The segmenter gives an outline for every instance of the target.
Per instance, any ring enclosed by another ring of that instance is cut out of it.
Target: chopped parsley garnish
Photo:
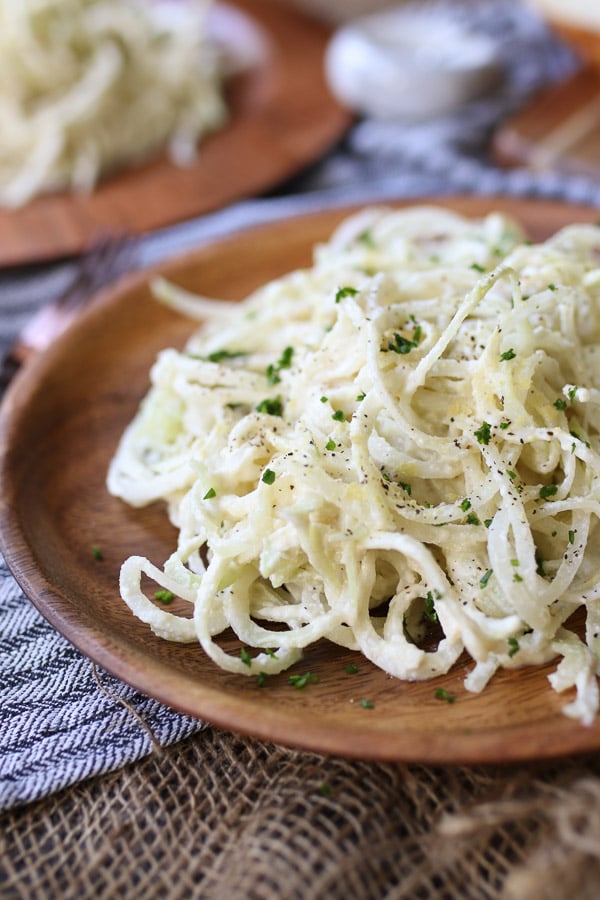
[[[479,264],[475,262],[473,262],[470,267],[471,269],[481,273],[485,273],[485,268]]]
[[[568,392],[568,396],[571,403],[572,404],[574,403],[576,395],[578,390],[578,385],[574,385]]]
[[[363,401],[365,399],[366,395],[366,393],[365,392],[361,392],[356,396],[356,400],[359,402]]]
[[[544,500],[556,494],[558,490],[557,485],[553,484],[545,485],[540,488],[539,494],[540,498]]]
[[[347,674],[357,674],[359,670],[359,669],[357,665],[352,663],[345,666],[345,670]]]
[[[242,357],[248,354],[244,351],[232,351],[225,349],[220,349],[222,350],[215,351],[209,354],[206,358],[208,361],[216,363],[220,362],[226,359],[232,359]]]
[[[375,704],[371,700],[365,699],[361,699],[360,703],[362,708],[365,709],[373,709],[375,708]]]
[[[434,695],[436,699],[442,700],[452,705],[456,700],[455,696],[451,694],[446,690],[442,688],[437,688]]]
[[[517,478],[517,474],[515,471],[511,470],[507,470],[507,474],[511,481],[513,481]]]
[[[288,680],[289,684],[299,689],[303,689],[311,682],[318,682],[318,676],[308,672],[301,675],[298,674],[290,675]]]
[[[345,415],[343,411],[344,410],[336,410],[332,415],[332,419],[341,422],[345,421]]]
[[[523,580],[522,576],[518,573],[514,573],[513,577],[513,581],[519,583],[523,581]]]
[[[481,588],[485,588],[487,585],[493,573],[493,569],[488,569],[480,579],[479,583]]]
[[[101,550],[97,545],[93,545],[92,548],[92,554],[95,560],[101,561],[103,559],[103,555]]]
[[[406,482],[398,481],[399,485],[404,489],[406,493],[410,496],[412,491],[411,484]]]
[[[258,687],[263,687],[265,684],[267,680],[268,676],[268,674],[262,671],[261,670],[256,677],[256,682]]]
[[[519,651],[520,647],[519,643],[517,639],[513,637],[509,637],[507,642],[508,644],[508,656],[512,657]]]
[[[570,544],[574,544],[575,536],[575,530],[569,530],[568,535],[568,539]]]
[[[549,285],[548,283],[548,289],[551,291],[556,291],[557,289],[556,285],[554,283],[550,283]]]
[[[438,617],[435,610],[433,594],[430,590],[424,599],[424,612],[423,614],[424,618],[434,623],[438,621]]]
[[[332,451],[336,449],[336,443],[331,437],[327,442],[325,446],[325,450]]]
[[[460,504],[462,511],[466,511],[465,512],[471,508],[471,501],[467,498],[465,498]]]
[[[558,410],[565,410],[567,406],[567,402],[564,398],[558,397],[555,401],[553,405]]]
[[[404,355],[409,353],[418,346],[418,340],[413,338],[413,340],[406,338],[396,331],[393,336],[393,341],[388,341],[388,349],[396,353]],[[415,329],[415,336],[416,334],[418,329]]]
[[[323,394],[320,398],[320,402],[323,403],[323,404],[328,402],[328,397],[324,395]]]
[[[206,492],[202,499],[206,500],[214,498],[216,496],[216,492],[214,488],[210,487]]]
[[[514,359],[516,357],[516,353],[512,347],[510,349],[502,353],[500,357],[500,361],[506,361]]]
[[[490,439],[491,435],[491,428],[490,424],[484,421],[480,427],[473,433],[477,439],[478,443],[483,444],[489,444]]]
[[[341,299],[351,296],[355,296],[359,293],[358,289],[351,286],[345,286],[338,289],[335,296],[335,303],[339,303]]]
[[[294,351],[294,347],[288,346],[284,350],[276,364],[270,364],[267,368],[267,379],[269,384],[275,384],[280,382],[279,372],[283,369],[290,368]]]
[[[466,523],[469,525],[480,525],[480,521],[475,513],[469,513],[466,519]]]
[[[484,526],[487,528],[489,528],[492,522],[492,520],[493,519],[489,518],[485,520],[484,521]]]
[[[509,427],[511,423],[510,420],[508,421],[503,421],[499,423],[499,425],[500,429],[505,430]]]
[[[271,469],[267,468],[264,472],[261,480],[266,484],[271,486],[274,482],[276,477],[276,473]]]
[[[155,599],[164,605],[169,605],[173,600],[175,596],[173,592],[165,589],[158,589],[154,595]]]
[[[358,235],[356,240],[370,247],[374,247],[375,245],[373,237],[371,231],[368,229]]]
[[[273,398],[266,398],[259,403],[256,407],[256,411],[258,412],[281,417],[283,414],[283,406],[281,396],[279,395]]]
[[[240,650],[240,658],[243,664],[250,667],[252,662],[251,658],[246,648],[242,647]]]

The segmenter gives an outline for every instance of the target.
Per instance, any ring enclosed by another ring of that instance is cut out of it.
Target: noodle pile
[[[18,207],[38,193],[61,189],[90,191],[103,173],[140,162],[166,148],[175,163],[189,163],[202,136],[222,125],[226,117],[217,55],[207,36],[206,16],[211,0],[186,0],[185,4],[164,0],[35,0],[0,0],[0,206]]]
[[[472,660],[464,687],[481,692],[496,670],[560,661],[549,680],[556,691],[577,688],[564,713],[590,724],[598,709],[597,675],[600,627],[600,383],[600,229],[588,225],[570,226],[542,244],[529,245],[514,222],[496,213],[474,222],[441,208],[419,207],[406,210],[367,209],[343,223],[327,244],[316,247],[313,266],[268,284],[239,305],[193,297],[162,281],[154,286],[160,297],[206,321],[182,352],[163,350],[152,370],[152,388],[121,441],[108,475],[109,491],[137,507],[163,498],[179,534],[178,546],[161,570],[140,555],[123,563],[120,592],[135,614],[159,635],[173,641],[198,641],[219,667],[264,679],[292,665],[309,645],[322,638],[358,651],[391,675],[406,680],[427,679],[448,671],[464,650]],[[179,618],[141,590],[142,572],[192,605],[193,618]],[[223,650],[216,638],[230,626],[244,645],[240,656]],[[579,608],[586,618],[583,640],[568,621]]]

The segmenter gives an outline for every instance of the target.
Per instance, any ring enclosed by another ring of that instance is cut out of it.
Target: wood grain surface
[[[108,495],[104,485],[108,463],[121,433],[147,389],[149,368],[159,348],[182,345],[194,326],[150,299],[145,273],[98,298],[85,314],[52,348],[21,372],[6,397],[0,420],[0,537],[5,557],[22,587],[50,623],[91,658],[123,680],[174,708],[234,731],[296,747],[367,759],[444,763],[525,760],[599,748],[600,723],[586,728],[562,715],[561,708],[572,696],[558,696],[547,684],[548,666],[499,673],[481,695],[467,693],[462,683],[470,661],[461,658],[449,674],[429,683],[405,683],[391,678],[357,655],[322,642],[310,649],[292,671],[315,673],[320,680],[301,691],[288,685],[288,672],[270,679],[262,689],[252,680],[219,671],[197,645],[174,645],[156,637],[128,611],[118,593],[118,571],[125,556],[140,552],[160,564],[174,547],[175,535],[160,504],[136,511]],[[309,262],[312,244],[326,237],[345,211],[325,212],[240,233],[166,266],[163,272],[182,286],[237,301],[263,281]],[[527,226],[533,239],[542,238],[567,222],[595,219],[594,210],[526,200],[460,198],[441,202],[474,216],[492,208],[511,211]],[[457,697],[452,705],[435,698],[439,686]],[[350,661],[358,664],[358,673],[350,676],[344,669]],[[100,546],[104,558],[94,559],[92,546]],[[362,708],[362,699],[372,701],[373,708]],[[226,646],[240,646],[231,637]]]
[[[543,91],[514,116],[502,123],[493,138],[492,148],[495,159],[500,165],[525,166],[536,171],[559,171],[585,174],[594,177],[600,176],[600,68],[589,67],[579,71],[566,81]]]
[[[293,175],[323,154],[342,134],[350,122],[350,115],[329,94],[323,72],[323,54],[330,34],[326,27],[275,0],[233,0],[224,6],[233,8],[244,27],[251,29],[262,46],[260,57],[249,69],[229,82],[227,94],[230,113],[230,124],[202,141],[196,162],[186,167],[176,167],[163,157],[106,178],[90,195],[60,193],[37,198],[19,210],[0,210],[0,266],[45,260],[81,252],[106,233],[141,234],[214,210],[233,201],[262,192]],[[232,33],[230,37],[233,47],[239,38]]]

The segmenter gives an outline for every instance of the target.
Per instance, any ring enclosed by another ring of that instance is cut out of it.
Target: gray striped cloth
[[[472,103],[453,116],[427,123],[361,121],[333,153],[274,196],[242,202],[224,210],[147,237],[139,249],[139,264],[155,263],[249,224],[272,222],[290,215],[336,205],[450,193],[477,193],[548,197],[600,206],[600,184],[589,178],[497,170],[486,156],[491,130],[505,117],[521,106],[536,89],[566,77],[575,67],[574,57],[520,4],[496,0],[483,4],[468,3],[460,13],[475,27],[494,36],[507,66],[505,80],[493,96]],[[21,592],[4,564],[0,566],[0,810],[32,801],[88,777],[113,770],[152,751],[152,740],[144,722],[160,745],[168,745],[203,727],[200,722],[171,710],[100,671],[46,623]],[[16,335],[35,310],[62,292],[76,274],[77,260],[0,273],[0,354],[6,352]],[[119,700],[125,701],[141,717],[132,714]]]

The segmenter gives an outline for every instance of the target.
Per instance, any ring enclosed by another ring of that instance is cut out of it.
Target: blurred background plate
[[[137,235],[195,217],[241,198],[259,194],[297,173],[320,156],[343,134],[351,118],[331,96],[324,81],[323,58],[329,35],[329,28],[276,0],[235,0],[217,7],[216,31],[219,40],[235,55],[250,44],[259,49],[247,69],[230,80],[227,93],[231,119],[226,127],[202,141],[195,163],[181,169],[163,157],[105,179],[91,195],[57,194],[40,197],[19,210],[0,210],[0,266],[47,260],[82,252],[102,234],[116,232]]]

